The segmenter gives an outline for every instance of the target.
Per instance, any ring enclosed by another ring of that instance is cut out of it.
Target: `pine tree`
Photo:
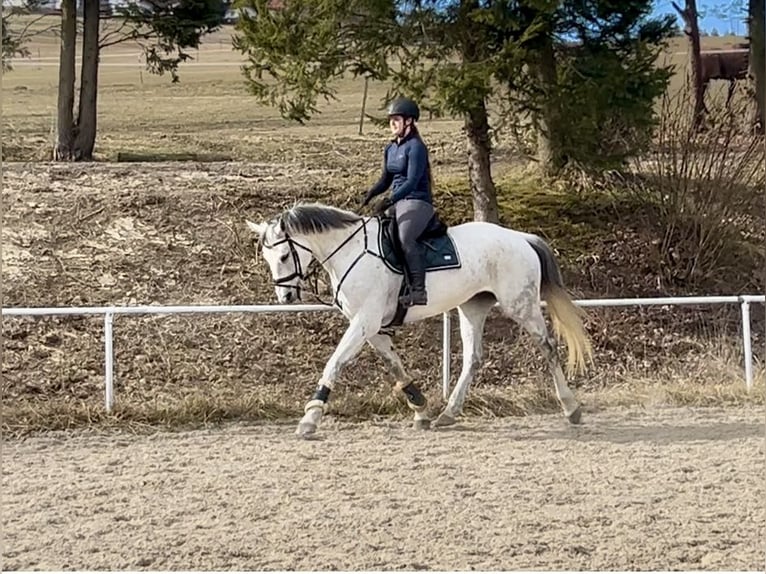
[[[655,68],[655,60],[664,40],[673,32],[672,18],[650,20],[651,0],[626,0],[619,2],[603,0],[426,0],[399,2],[392,0],[285,0],[280,10],[269,10],[268,0],[240,0],[237,6],[250,8],[253,14],[240,20],[233,45],[249,57],[244,71],[252,93],[261,101],[278,107],[283,117],[304,123],[316,112],[318,99],[335,97],[333,82],[347,72],[391,83],[388,97],[403,94],[417,99],[431,113],[456,115],[463,118],[467,143],[469,176],[476,220],[498,221],[496,191],[491,172],[492,130],[488,111],[493,105],[502,110],[505,120],[531,115],[540,134],[540,156],[547,170],[561,167],[572,155],[571,134],[572,112],[572,97],[585,106],[591,92],[599,94],[600,110],[588,110],[587,122],[602,123],[588,132],[591,137],[600,137],[615,126],[605,123],[611,116],[619,117],[628,124],[640,114],[651,116],[651,103],[667,85],[669,71]],[[620,71],[616,79],[604,78],[596,64],[609,64],[611,71]],[[560,58],[567,43],[575,40],[584,49]],[[637,122],[645,126],[652,122],[643,115]],[[620,106],[629,110],[627,116],[618,114]],[[582,120],[573,129],[584,129]]]

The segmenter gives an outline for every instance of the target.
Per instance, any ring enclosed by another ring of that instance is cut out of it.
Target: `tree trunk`
[[[538,158],[543,172],[550,175],[560,170],[565,165],[565,159],[562,153],[558,101],[556,101],[557,89],[557,72],[555,56],[551,37],[548,36],[541,47],[537,64],[537,76],[544,93],[544,99],[541,106],[541,113],[537,119]]]
[[[766,133],[766,127],[764,123],[764,114],[766,106],[766,44],[765,39],[766,17],[766,0],[749,0],[749,26],[750,48],[749,59],[750,71],[755,83],[756,111],[755,124],[760,134]]]
[[[81,85],[77,123],[78,131],[75,143],[75,159],[82,160],[92,160],[96,136],[97,118],[97,96],[99,53],[99,24],[100,0],[84,0],[83,48],[82,52]]]
[[[681,16],[684,21],[685,25],[684,31],[689,39],[690,59],[692,76],[692,85],[694,90],[695,98],[693,125],[695,131],[701,127],[706,109],[704,102],[704,97],[706,89],[706,85],[702,69],[700,39],[698,24],[698,14],[696,6],[696,0],[686,0],[685,8],[681,9],[674,1],[672,5]]]
[[[57,139],[54,151],[54,159],[60,161],[68,161],[73,159],[74,131],[73,114],[75,91],[75,83],[76,31],[76,5],[75,0],[61,0],[61,7],[62,20],[59,71],[59,80],[57,104]]]
[[[469,177],[474,209],[474,220],[498,223],[499,219],[496,190],[491,173],[491,145],[490,141],[488,116],[485,104],[484,103],[465,115],[465,128],[467,141]]]
[[[474,220],[499,223],[499,212],[497,203],[496,190],[491,173],[491,142],[489,132],[489,121],[485,97],[481,95],[487,87],[478,83],[473,97],[465,101],[464,126],[467,139],[468,171],[474,211]],[[470,14],[479,7],[479,0],[461,0],[458,16],[458,20],[461,30],[460,47],[463,64],[469,65],[484,61],[486,57],[486,47],[482,40],[481,32]]]

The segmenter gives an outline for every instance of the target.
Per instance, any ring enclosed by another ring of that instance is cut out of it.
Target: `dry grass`
[[[243,61],[241,54],[231,51],[230,27],[208,38],[200,51],[193,51],[195,61],[181,66],[181,83],[171,85],[169,77],[154,76],[143,71],[137,47],[124,44],[107,49],[103,55],[99,79],[99,132],[96,155],[103,159],[114,159],[119,151],[167,153],[172,152],[224,152],[239,160],[258,161],[290,161],[301,157],[319,141],[357,137],[362,102],[363,80],[350,78],[339,82],[337,100],[322,105],[322,113],[305,127],[283,121],[275,109],[259,105],[247,91],[239,66]],[[54,134],[57,81],[56,45],[54,38],[36,38],[31,47],[33,56],[42,60],[16,63],[14,71],[3,77],[3,118],[6,137],[11,149],[3,151],[9,159],[43,159],[48,157]],[[380,112],[380,104],[387,88],[381,84],[372,82],[369,89],[367,111],[374,114]],[[452,132],[458,124],[450,120],[432,121],[432,133]],[[367,132],[382,133],[367,123]]]
[[[229,421],[252,422],[297,419],[301,416],[307,393],[296,389],[288,396],[285,387],[266,387],[231,397],[231,388],[219,387],[184,395],[166,396],[161,400],[142,401],[131,395],[120,396],[112,413],[107,413],[102,405],[93,398],[79,401],[55,399],[6,401],[3,407],[2,431],[7,436],[22,436],[45,431],[81,428],[118,428],[138,433],[155,432],[158,428],[180,430],[218,425]],[[761,406],[766,404],[764,368],[757,369],[753,388],[748,391],[742,381],[740,365],[720,356],[709,356],[699,361],[700,367],[696,372],[684,373],[671,363],[676,359],[668,356],[668,366],[659,373],[628,377],[601,388],[582,388],[576,391],[586,413],[621,407],[631,408]],[[561,410],[546,377],[505,387],[481,385],[470,392],[464,410],[465,417],[521,417],[534,414],[559,414]],[[368,420],[383,417],[401,420],[410,418],[412,413],[385,382],[377,380],[367,388],[351,390],[341,385],[331,400],[328,416],[354,421]],[[432,383],[427,390],[430,412],[434,417],[444,405],[439,387]]]
[[[337,101],[330,101],[321,106],[322,113],[304,127],[280,120],[277,110],[256,103],[247,92],[239,66],[243,60],[242,55],[231,50],[232,28],[227,27],[206,39],[200,50],[192,52],[196,60],[181,67],[181,84],[172,85],[168,77],[154,76],[143,71],[138,47],[127,43],[104,50],[99,80],[99,132],[96,154],[101,159],[115,159],[120,151],[155,153],[225,153],[238,160],[259,161],[294,161],[328,138],[356,138],[362,102],[363,80],[348,78],[338,84]],[[48,34],[35,37],[30,45],[31,61],[17,61],[14,71],[3,76],[3,102],[4,154],[7,159],[48,159],[54,138],[57,80],[58,39]],[[428,138],[441,142],[456,142],[462,151],[461,123],[456,117],[422,122]],[[667,60],[679,68],[671,92],[683,85],[683,68],[686,64],[685,43],[680,39],[672,42],[667,52]],[[370,82],[367,113],[379,113],[386,86],[376,82]],[[713,48],[730,46],[743,39],[734,37],[705,38],[705,46]],[[365,132],[379,136],[381,132],[368,124]],[[714,82],[711,92],[721,91],[725,84]]]
[[[298,419],[327,357],[342,333],[343,321],[334,313],[266,317],[120,317],[116,323],[116,408],[113,414],[105,414],[100,326],[97,320],[37,321],[5,319],[6,357],[2,429],[10,435],[84,427],[124,427],[139,432],[159,427],[183,429],[218,424],[231,420],[248,421]],[[571,382],[587,413],[612,407],[653,408],[664,406],[764,405],[765,376],[760,350],[756,348],[755,385],[749,393],[744,389],[742,352],[736,338],[723,333],[694,336],[668,332],[649,342],[653,347],[636,348],[634,337],[662,325],[660,320],[644,325],[628,312],[606,337],[599,337],[597,320],[617,315],[615,310],[591,312],[591,334],[596,337],[596,358],[591,369]],[[471,390],[465,409],[466,416],[498,417],[560,412],[544,362],[527,337],[518,333],[510,322],[493,314],[488,323],[484,364]],[[365,348],[358,360],[344,371],[331,400],[331,414],[350,421],[379,417],[408,418],[412,413],[394,396],[377,355]],[[442,405],[440,321],[432,320],[396,335],[396,344],[409,371],[428,396],[434,415]],[[457,326],[453,324],[452,385],[456,382],[461,360]],[[611,349],[615,339],[625,343],[629,350]]]

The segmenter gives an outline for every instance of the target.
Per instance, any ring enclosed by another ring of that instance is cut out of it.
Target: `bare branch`
[[[60,29],[60,24],[53,24],[39,30],[31,30],[32,27],[46,17],[45,15],[41,15],[27,22],[18,33],[18,36],[25,41],[37,36],[43,35],[50,31]]]
[[[125,33],[123,31],[126,27],[130,27],[127,21],[123,20],[117,29],[110,31],[103,35],[99,42],[99,49],[103,49],[115,45],[130,41],[136,39],[138,33],[135,29],[131,32]]]

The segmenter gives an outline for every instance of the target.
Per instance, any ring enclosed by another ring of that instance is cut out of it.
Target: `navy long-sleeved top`
[[[379,180],[370,190],[367,195],[369,199],[380,194],[392,187],[391,201],[396,202],[405,198],[416,199],[432,203],[428,162],[428,152],[426,146],[419,137],[409,134],[399,144],[395,141],[388,144],[384,151],[383,171]]]

